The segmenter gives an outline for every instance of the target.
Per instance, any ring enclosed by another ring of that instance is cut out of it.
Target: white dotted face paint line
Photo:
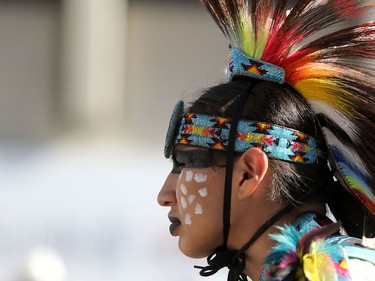
[[[181,180],[183,174],[182,171],[179,175],[178,179]]]
[[[195,174],[194,176],[194,180],[198,183],[203,183],[207,181],[207,178],[208,176],[204,174]]]
[[[194,201],[196,198],[196,196],[192,194],[190,195],[189,195],[187,199],[188,199],[188,203],[191,205]]]
[[[191,225],[192,223],[191,219],[191,215],[190,214],[186,214],[185,216],[185,220],[184,221],[186,225]]]
[[[193,178],[193,172],[191,171],[187,171],[186,174],[186,180],[187,182],[191,182]]]
[[[185,198],[186,197],[181,197],[181,205],[183,209],[186,209],[187,207],[187,202]]]
[[[201,205],[198,203],[197,202],[195,209],[195,214],[199,215],[203,214],[203,210]]]
[[[180,186],[181,192],[185,195],[187,195],[188,192],[186,186],[182,184]]]
[[[200,188],[202,189],[198,189],[200,190],[198,191],[200,196],[204,198],[205,197],[207,197],[208,193],[208,192],[207,188]]]

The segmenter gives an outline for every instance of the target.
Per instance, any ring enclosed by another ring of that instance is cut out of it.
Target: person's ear
[[[239,159],[238,166],[237,168],[239,169],[236,174],[240,177],[239,184],[238,199],[243,200],[252,195],[254,191],[258,188],[260,184],[263,180],[268,170],[268,158],[266,154],[261,149],[255,148],[250,148],[243,153]]]

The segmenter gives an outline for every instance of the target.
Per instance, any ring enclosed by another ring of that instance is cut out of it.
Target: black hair
[[[294,88],[285,83],[281,85],[271,82],[248,79],[239,79],[215,86],[207,90],[194,102],[189,105],[188,112],[212,115],[223,117],[232,117],[238,98],[246,91],[251,88],[251,92],[247,100],[241,115],[241,119],[265,122],[298,130],[310,135],[315,138],[321,150],[325,150],[325,142],[316,116],[307,102]],[[269,200],[279,203],[298,204],[300,199],[305,193],[310,191],[321,178],[330,178],[330,184],[312,193],[311,199],[329,204],[335,216],[342,220],[345,230],[351,235],[359,237],[363,236],[363,224],[360,218],[363,214],[363,208],[336,182],[335,184],[327,159],[319,158],[315,164],[299,164],[273,159],[269,161],[273,174],[271,190],[269,196]],[[355,209],[354,213],[350,210],[352,205]]]

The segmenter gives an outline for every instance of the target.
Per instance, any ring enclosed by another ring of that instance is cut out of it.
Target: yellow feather
[[[306,99],[313,100],[317,100],[325,103],[337,109],[347,115],[352,116],[353,112],[352,110],[353,106],[350,102],[351,93],[340,87],[336,84],[328,80],[324,80],[316,78],[311,79],[305,79],[298,82],[295,87]]]
[[[306,277],[311,281],[337,281],[337,276],[335,268],[333,262],[328,254],[321,252],[316,252],[316,243],[315,241],[311,243],[311,252],[304,255],[303,258],[303,269]]]

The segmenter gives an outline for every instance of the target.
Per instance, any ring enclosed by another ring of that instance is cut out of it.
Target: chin
[[[205,248],[200,245],[194,244],[196,245],[187,245],[182,240],[180,237],[179,244],[179,248],[182,253],[186,256],[191,258],[198,259],[205,258],[210,255],[213,251]]]

